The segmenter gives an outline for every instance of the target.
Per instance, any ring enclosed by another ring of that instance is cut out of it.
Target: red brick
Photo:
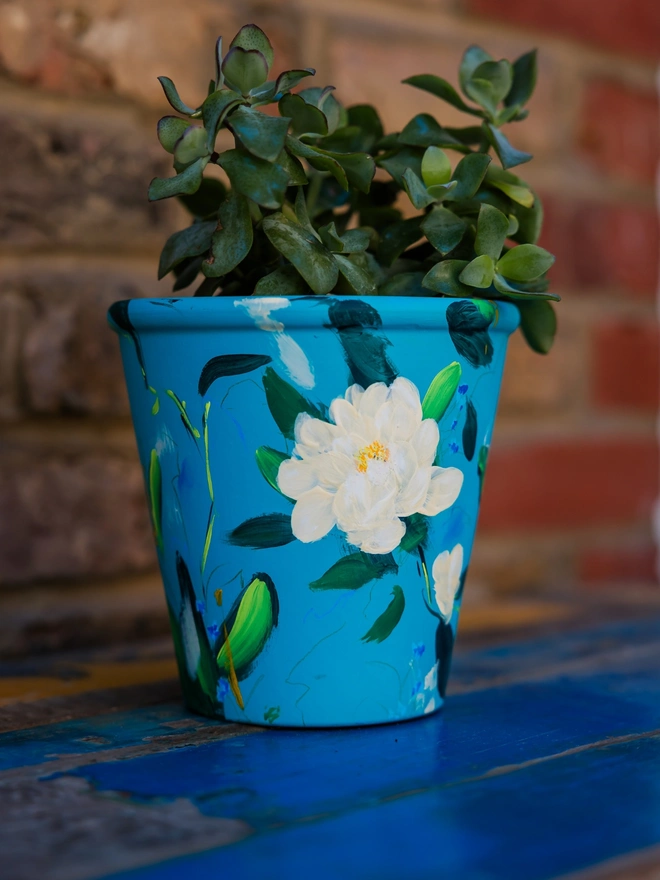
[[[561,200],[553,196],[544,198],[545,221],[540,243],[556,255],[557,261],[551,272],[552,284],[586,289],[618,289],[646,298],[655,298],[658,272],[658,220],[655,208],[630,204],[604,204],[593,202]]]
[[[466,6],[469,11],[489,18],[564,36],[592,45],[636,56],[641,54],[655,61],[660,53],[660,4],[655,0],[555,0],[548,2],[540,0],[466,0]]]
[[[622,547],[614,549],[601,547],[583,549],[578,558],[578,577],[580,582],[588,585],[620,583],[654,583],[658,581],[657,566],[657,548],[650,543],[635,547]]]
[[[587,85],[581,115],[581,127],[577,137],[582,154],[600,169],[612,174],[643,182],[654,182],[660,156],[660,116],[657,97],[653,92],[642,92],[617,83],[605,81],[593,81]]]
[[[568,529],[579,527],[616,525],[648,521],[658,494],[659,459],[657,443],[654,437],[626,438],[593,438],[577,437],[572,440],[540,441],[508,449],[499,449],[496,442],[489,461],[482,506],[481,525],[485,530],[517,530],[526,532],[545,529]]]
[[[593,330],[591,360],[591,376],[592,398],[597,406],[608,409],[635,410],[654,412],[660,407],[660,361],[659,332],[656,318],[653,314],[646,322],[630,319],[621,319],[600,324]]]

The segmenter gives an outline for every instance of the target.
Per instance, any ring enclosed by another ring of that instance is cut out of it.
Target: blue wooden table
[[[0,719],[6,731],[0,737],[0,876],[5,880],[86,880],[110,876],[143,880],[189,880],[193,878],[299,878],[355,880],[418,878],[474,880],[540,880],[559,878],[660,878],[660,614],[657,609],[629,618],[472,642],[459,639],[448,702],[443,713],[423,720],[369,729],[292,731],[218,724],[187,713],[180,704],[169,644],[153,643],[137,651],[107,651],[52,660],[6,663],[0,669]]]

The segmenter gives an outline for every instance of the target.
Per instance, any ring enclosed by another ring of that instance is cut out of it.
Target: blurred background
[[[514,131],[514,144],[535,154],[535,162],[519,170],[545,199],[547,218],[541,243],[557,255],[553,288],[562,295],[558,343],[549,358],[535,355],[515,336],[511,345],[468,589],[468,629],[484,614],[531,621],[576,596],[595,609],[600,602],[632,603],[658,596],[654,512],[658,491],[657,417],[660,371],[656,307],[658,240],[655,181],[660,145],[656,74],[660,48],[659,0],[279,0],[256,2],[213,0],[0,0],[0,105],[3,169],[0,179],[0,653],[5,656],[113,642],[167,632],[167,622],[115,337],[105,325],[105,309],[118,298],[169,295],[169,284],[155,281],[159,248],[181,220],[175,205],[146,202],[148,181],[171,171],[155,136],[155,121],[170,111],[155,76],[168,74],[188,103],[201,102],[212,70],[213,44],[220,32],[230,39],[242,24],[253,21],[265,29],[276,47],[275,70],[311,65],[317,68],[316,84],[334,84],[341,102],[377,104],[389,131],[402,127],[417,112],[428,110],[450,125],[457,123],[455,112],[399,81],[415,73],[435,72],[453,82],[465,46],[478,42],[496,57],[514,58],[536,45],[540,51],[539,83],[528,120]]]

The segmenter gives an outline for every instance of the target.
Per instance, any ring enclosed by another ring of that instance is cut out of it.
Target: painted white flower
[[[425,677],[424,682],[424,690],[437,690],[437,679],[438,667],[439,665],[437,661]]]
[[[432,571],[436,603],[444,620],[448,621],[451,617],[456,594],[459,588],[464,556],[462,544],[458,544],[450,551],[444,551],[437,556],[433,564]]]
[[[413,383],[404,378],[398,378],[390,385],[375,383],[365,390],[359,384],[349,387],[344,396],[333,400],[329,412],[332,424],[301,413],[295,423],[295,446],[292,458],[281,463],[277,481],[282,492],[296,501],[292,516],[292,530],[297,539],[306,543],[322,539],[336,524],[350,543],[367,553],[384,554],[397,548],[406,530],[403,518],[416,513],[433,516],[448,508],[456,501],[463,483],[463,473],[455,467],[444,468],[433,465],[439,440],[439,429],[434,419],[423,419],[419,392]]]
[[[435,697],[432,697],[426,705],[424,709],[424,714],[429,714],[436,710],[436,704]]]

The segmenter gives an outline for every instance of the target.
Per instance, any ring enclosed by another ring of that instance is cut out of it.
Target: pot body
[[[509,336],[519,321],[515,306],[468,299],[320,297],[135,300],[114,304],[109,322],[119,334],[126,379],[185,698],[191,709],[231,721],[289,726],[339,726],[383,723],[429,714],[442,706]]]

